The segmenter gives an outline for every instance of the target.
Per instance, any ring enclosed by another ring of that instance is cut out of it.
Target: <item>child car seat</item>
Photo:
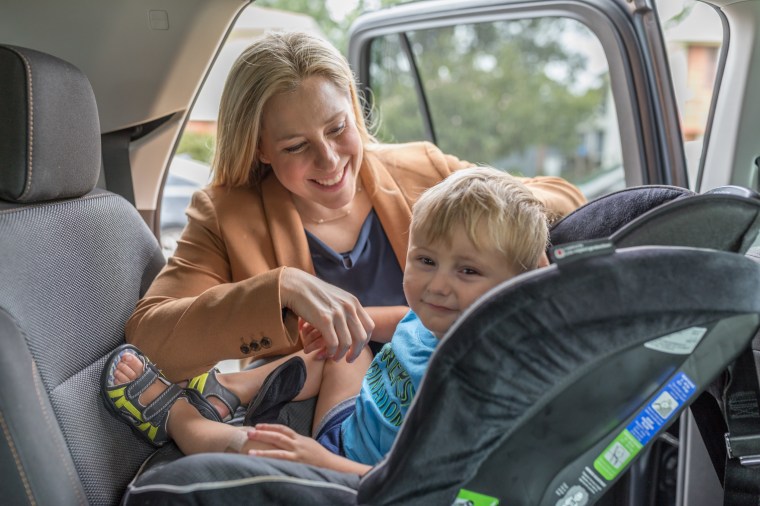
[[[550,267],[522,275],[494,289],[465,313],[440,344],[391,452],[363,478],[294,463],[232,455],[195,455],[151,468],[130,485],[125,500],[127,504],[181,500],[204,502],[248,500],[271,504],[329,503],[334,504],[452,504],[456,498],[476,504],[594,504],[695,397],[745,348],[757,330],[760,296],[756,290],[760,266],[738,254],[700,248],[652,246],[616,249],[612,241],[601,241],[584,251],[578,248]],[[757,206],[748,226],[734,228],[708,221],[727,235],[715,235],[716,245],[746,243],[757,233]],[[657,230],[642,211],[619,240],[632,236],[637,219]],[[740,213],[746,201],[736,196]]]

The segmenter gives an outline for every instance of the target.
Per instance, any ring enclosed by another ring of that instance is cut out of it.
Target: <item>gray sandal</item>
[[[163,377],[155,365],[135,347],[128,344],[124,344],[115,349],[109,357],[101,375],[101,392],[106,407],[114,416],[124,421],[142,438],[154,446],[159,447],[170,441],[166,427],[169,411],[171,407],[177,399],[184,396],[184,390],[177,385],[171,383]],[[114,373],[118,364],[126,353],[132,354],[142,361],[144,370],[140,376],[134,380],[123,384],[115,385]],[[140,396],[154,381],[159,381],[167,385],[167,389],[156,398],[145,406],[138,401]]]
[[[186,388],[187,397],[191,404],[196,407],[204,417],[216,421],[225,422],[234,417],[236,409],[241,405],[240,399],[232,392],[221,384],[218,380],[216,376],[219,370],[215,368],[207,372],[192,378],[189,382]],[[212,396],[217,398],[229,409],[229,414],[223,418],[221,417],[216,409],[207,399]]]

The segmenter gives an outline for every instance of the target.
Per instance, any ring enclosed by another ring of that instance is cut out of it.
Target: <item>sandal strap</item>
[[[159,380],[166,384],[167,382],[161,377],[160,373],[156,367],[152,362],[146,360],[142,355],[138,357],[143,363],[143,373],[128,386],[126,390],[126,395],[129,400],[134,402],[157,380]]]
[[[160,425],[165,431],[165,418],[168,414],[171,407],[174,403],[183,393],[183,389],[175,384],[171,384],[168,388],[146,406],[142,413],[144,420],[154,425]]]
[[[219,371],[216,367],[207,372],[192,378],[188,383],[186,389],[190,392],[199,394],[190,396],[191,403],[198,407],[209,408],[216,411],[208,401],[209,396],[216,397],[226,406],[230,414],[224,420],[232,418],[236,410],[241,404],[240,399],[231,391],[225,387],[218,381],[217,376]],[[204,417],[214,419],[206,414],[203,410]],[[199,396],[202,400],[198,399]]]

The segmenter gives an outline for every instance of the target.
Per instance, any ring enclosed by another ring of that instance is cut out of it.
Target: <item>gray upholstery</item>
[[[550,242],[553,246],[575,241],[607,238],[623,226],[645,213],[669,201],[696,195],[692,191],[679,187],[663,185],[649,185],[627,188],[595,199],[575,210],[553,226],[550,232]]]
[[[80,196],[91,190],[96,184],[100,171],[100,130],[96,103],[89,81],[79,70],[69,63],[49,55],[28,49],[5,45],[0,47],[0,113],[0,182],[0,199],[13,202],[29,203]]]
[[[100,168],[100,136],[94,96],[86,77],[74,67],[54,57],[18,47],[0,46],[0,160],[0,287],[0,385],[0,470],[4,504],[115,504],[151,448],[137,440],[127,426],[110,416],[99,397],[99,377],[107,354],[124,339],[124,326],[136,303],[164,262],[159,245],[135,209],[125,199],[105,191],[93,190]]]
[[[760,227],[760,199],[715,192],[674,200],[653,209],[611,235],[611,240],[619,247],[642,245],[677,245],[708,248],[745,253],[755,241]]]
[[[686,364],[689,376],[701,390],[748,343],[758,326],[760,266],[736,254],[676,248],[634,248],[554,267],[509,282],[467,312],[438,348],[403,427],[387,459],[365,476],[359,491],[359,504],[451,504],[460,486],[500,498],[504,504],[555,504],[555,476],[584,456],[588,468],[634,412],[678,370]],[[671,354],[645,349],[643,343],[681,329],[702,326],[711,329],[691,356]],[[717,332],[713,322],[749,314],[737,332]],[[695,277],[692,265],[700,265],[700,275]],[[584,454],[594,447],[597,452],[590,457]]]

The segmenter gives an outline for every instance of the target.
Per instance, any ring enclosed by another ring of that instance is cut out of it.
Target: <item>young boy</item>
[[[164,419],[165,431],[185,453],[233,450],[253,455],[297,461],[345,472],[364,474],[389,451],[438,342],[464,311],[483,294],[516,275],[546,264],[545,250],[548,234],[545,209],[522,183],[508,174],[491,168],[479,167],[459,171],[423,193],[414,206],[404,278],[404,291],[410,310],[398,326],[391,341],[375,356],[368,369],[361,364],[309,369],[307,383],[322,385],[318,395],[333,399],[344,395],[343,400],[317,419],[321,421],[315,428],[316,440],[298,434],[286,426],[274,424],[258,424],[254,427],[234,427],[203,418],[192,404],[175,401],[168,410],[168,420]],[[111,359],[111,363],[129,364],[105,388],[112,389],[137,380],[143,372],[144,359],[134,351]],[[347,377],[365,372],[358,397],[344,394],[355,388]],[[164,395],[169,391],[159,381],[149,385],[157,391],[153,396]]]

